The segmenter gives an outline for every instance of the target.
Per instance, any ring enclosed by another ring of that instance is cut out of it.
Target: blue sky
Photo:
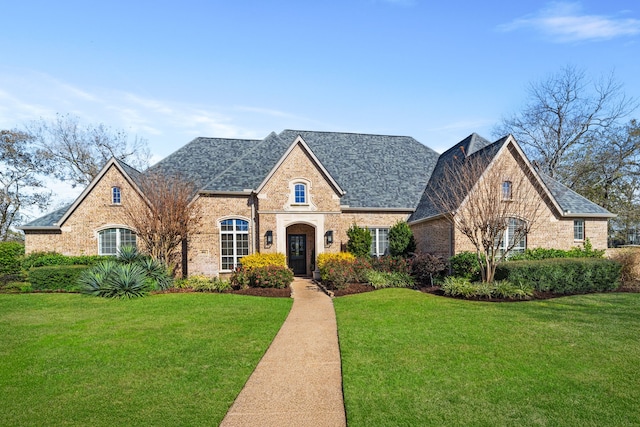
[[[440,152],[475,131],[487,138],[500,118],[522,106],[527,85],[571,64],[595,77],[613,71],[628,95],[640,98],[640,4],[636,1],[588,1],[566,2],[524,1],[423,1],[419,0],[229,1],[38,1],[24,0],[3,3],[0,31],[0,128],[13,128],[40,117],[51,118],[58,112],[78,115],[84,122],[101,122],[147,139],[156,160],[164,157],[197,136],[264,138],[271,130],[298,129],[409,135]]]

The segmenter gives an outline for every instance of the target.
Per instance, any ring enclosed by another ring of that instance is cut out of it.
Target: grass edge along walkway
[[[446,425],[494,426],[499,425],[609,426],[640,425],[640,382],[637,375],[640,362],[640,294],[621,294],[615,293],[574,296],[542,301],[507,303],[472,302],[435,296],[404,289],[389,289],[369,293],[338,298],[334,302],[336,310],[342,359],[345,402],[349,426]]]
[[[218,425],[273,339],[289,312],[292,302],[289,298],[265,298],[231,295],[193,293],[156,295],[129,301],[111,300],[72,294],[38,294],[0,295],[0,393],[3,397],[0,413],[3,425],[64,425],[68,426],[157,425]]]
[[[296,278],[292,284],[294,303],[290,313],[273,342],[222,422],[221,427],[260,427],[307,426],[340,427],[346,425],[341,378],[341,366],[335,313],[331,299],[308,279]]]

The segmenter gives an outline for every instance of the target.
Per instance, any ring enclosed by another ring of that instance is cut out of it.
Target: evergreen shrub
[[[528,261],[516,261],[501,263],[497,268],[496,279],[506,279],[513,283],[528,284],[533,287],[536,291],[560,294],[571,294],[612,291],[619,286],[621,271],[621,265],[617,262],[601,258],[560,258]]]
[[[277,266],[286,267],[286,258],[284,254],[280,253],[253,253],[253,254],[245,256],[241,259],[241,263],[243,267],[248,268],[260,267],[273,266]]]
[[[7,275],[14,275],[20,273],[21,269],[20,259],[24,254],[24,244],[17,242],[0,242],[0,276]]]
[[[53,265],[51,266],[46,266],[33,268],[29,270],[28,275],[29,281],[33,290],[60,290],[73,292],[81,290],[81,286],[79,285],[78,281],[83,272],[87,271],[90,267],[85,265]]]

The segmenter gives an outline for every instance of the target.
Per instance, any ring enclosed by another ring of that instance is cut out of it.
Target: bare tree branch
[[[142,250],[158,260],[164,262],[171,267],[175,268],[180,257],[180,249],[182,242],[187,240],[191,234],[195,232],[202,220],[202,213],[199,204],[193,202],[193,197],[195,190],[193,183],[185,180],[178,176],[169,176],[156,173],[147,173],[140,178],[140,188],[145,198],[138,203],[131,202],[124,205],[124,221],[134,228],[138,239],[142,244]]]
[[[481,151],[468,156],[462,152],[456,155],[443,165],[440,182],[430,194],[431,200],[459,232],[468,238],[476,250],[477,257],[481,267],[483,281],[493,281],[498,262],[503,261],[519,242],[529,234],[538,219],[543,201],[538,192],[537,184],[530,169],[521,161],[507,161],[510,157],[508,153],[492,160]],[[511,234],[505,243],[504,237],[508,227]],[[510,147],[513,155],[516,148]]]
[[[129,164],[139,170],[146,168],[150,156],[146,140],[135,137],[131,142],[125,130],[111,129],[103,124],[82,126],[77,117],[58,114],[55,120],[49,121],[42,119],[30,123],[27,127],[28,132],[34,136],[38,149],[38,155],[55,165],[53,174],[56,178],[67,181],[74,185],[88,185],[106,163],[112,156]]]
[[[544,171],[552,177],[557,175],[566,162],[569,154],[586,143],[588,138],[617,124],[637,108],[638,104],[636,100],[625,95],[621,84],[617,82],[613,73],[594,82],[587,78],[585,72],[568,65],[559,72],[542,81],[530,84],[528,91],[528,101],[521,111],[504,118],[494,133],[499,135],[512,134],[528,153],[529,157],[541,165]]]

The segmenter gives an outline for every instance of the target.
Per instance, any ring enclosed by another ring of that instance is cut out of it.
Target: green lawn
[[[640,426],[640,294],[598,294],[558,298],[553,300],[511,303],[485,303],[449,299],[402,289],[388,289],[370,293],[338,298],[334,302],[337,315],[342,356],[345,401],[349,426],[424,426],[428,425],[463,426]]]
[[[23,294],[0,296],[0,424],[10,426],[56,425],[61,426],[168,425],[218,425],[271,342],[289,312],[292,300],[215,294],[167,294],[127,301],[102,299],[70,294]]]

